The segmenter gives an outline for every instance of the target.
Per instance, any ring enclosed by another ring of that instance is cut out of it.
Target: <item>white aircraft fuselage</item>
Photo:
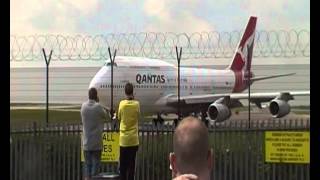
[[[133,57],[118,57],[115,61],[115,65],[113,68],[113,101],[114,107],[116,109],[121,99],[125,99],[124,87],[127,82],[131,82],[134,86],[134,93],[135,99],[139,100],[142,113],[150,113],[152,114],[162,112],[176,112],[176,109],[166,106],[158,105],[157,101],[168,95],[178,95],[178,68],[175,66],[164,61],[156,59],[141,58]],[[183,96],[190,95],[213,94],[231,93],[235,91],[236,74],[230,69],[222,70],[211,69],[191,67],[180,67],[180,95]],[[92,80],[89,87],[96,87],[98,90],[98,94],[100,102],[103,106],[111,107],[111,68],[110,63],[107,62],[98,72]]]

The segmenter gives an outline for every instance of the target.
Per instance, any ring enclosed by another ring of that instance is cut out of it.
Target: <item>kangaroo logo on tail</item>
[[[229,67],[229,69],[233,70],[234,71],[250,71],[251,67],[251,64],[253,49],[255,34],[255,30],[257,18],[252,16],[251,16],[248,23],[244,33],[235,53],[233,60]]]
[[[252,76],[251,69],[251,65],[253,50],[255,34],[255,30],[257,19],[257,17],[255,17],[251,16],[247,25],[244,33],[240,41],[235,53],[232,61],[228,68],[228,69],[232,70],[235,74],[235,85],[233,91],[234,92],[240,92],[247,88],[249,84],[247,80],[248,76]]]

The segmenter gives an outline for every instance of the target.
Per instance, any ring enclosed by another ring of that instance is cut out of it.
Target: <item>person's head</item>
[[[212,168],[212,151],[209,145],[209,135],[208,130],[204,123],[200,120],[194,117],[190,116],[182,120],[177,127],[174,133],[173,142],[173,150],[174,152],[170,154],[170,163],[174,176],[185,174],[191,174],[200,175],[206,174],[208,177]]]
[[[133,98],[133,87],[132,83],[128,82],[127,84],[126,82],[125,89],[125,93],[128,98]]]
[[[93,100],[98,101],[98,97],[96,88],[93,87],[89,89],[88,94],[90,100]]]

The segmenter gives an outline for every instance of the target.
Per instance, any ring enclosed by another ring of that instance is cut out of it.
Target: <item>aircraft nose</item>
[[[101,84],[105,78],[104,77],[106,73],[106,71],[107,71],[105,67],[102,67],[96,74],[92,79],[90,83],[89,88],[94,87],[97,89],[99,89]]]
[[[97,81],[96,74],[91,80],[89,85],[89,89],[90,88],[94,87],[97,88]]]

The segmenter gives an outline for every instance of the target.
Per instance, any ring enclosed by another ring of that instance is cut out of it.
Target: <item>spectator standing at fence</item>
[[[191,179],[208,180],[210,179],[210,176],[213,165],[213,157],[212,150],[209,145],[209,137],[208,130],[204,123],[198,119],[193,117],[187,117],[180,122],[176,129],[174,133],[173,142],[173,153],[170,153],[169,159],[170,161],[170,166],[172,170],[172,175],[175,180]]]
[[[107,117],[107,112],[99,102],[97,91],[95,88],[90,88],[88,93],[89,97],[87,101],[82,104],[81,109],[81,116],[83,127],[82,143],[84,152],[84,178],[87,180],[91,179],[93,176],[97,175],[100,166],[101,154],[103,143],[102,139],[103,127],[103,123]]]
[[[135,172],[135,159],[139,144],[138,133],[138,122],[140,115],[140,105],[138,101],[134,100],[133,91],[133,86],[130,82],[125,85],[125,91],[126,99],[121,101],[119,105],[118,114],[117,112],[117,117],[120,122],[120,135],[119,139],[120,147],[120,176],[121,180],[134,180]]]

